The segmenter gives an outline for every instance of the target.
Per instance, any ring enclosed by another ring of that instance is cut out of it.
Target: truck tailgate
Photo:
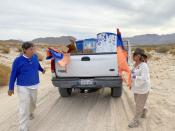
[[[108,76],[118,76],[118,69],[117,58],[116,53],[100,53],[102,54],[78,55],[71,55],[70,57],[70,61],[66,68],[66,72],[65,69],[65,68],[60,67],[57,62],[55,63],[56,71],[56,75],[59,77],[91,77]]]

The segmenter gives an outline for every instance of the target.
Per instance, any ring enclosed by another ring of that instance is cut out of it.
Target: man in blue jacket
[[[41,66],[38,60],[38,58],[36,54],[35,53],[35,49],[33,43],[28,42],[24,42],[22,45],[23,53],[15,59],[13,63],[12,68],[9,85],[8,95],[11,96],[13,93],[14,95],[14,88],[15,82],[16,80],[18,94],[19,96],[19,115],[20,131],[28,131],[29,129],[28,122],[34,118],[34,111],[36,107],[37,93],[37,91],[39,83],[39,71],[41,71],[44,75],[45,71]]]

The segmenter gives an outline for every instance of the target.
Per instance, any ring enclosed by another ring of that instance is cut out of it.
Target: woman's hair
[[[25,42],[23,43],[22,44],[22,49],[25,50],[26,50],[31,47],[34,47],[34,44],[30,42]]]
[[[145,62],[147,58],[147,55],[145,55],[145,51],[143,49],[137,48],[136,48],[133,54],[133,56],[138,56],[136,55],[140,56],[140,60],[141,62]]]

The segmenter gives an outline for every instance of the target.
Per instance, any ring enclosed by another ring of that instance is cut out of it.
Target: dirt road
[[[133,115],[133,105],[125,89],[121,98],[112,98],[110,95],[110,89],[106,88],[94,93],[88,94],[81,94],[76,91],[73,93],[72,97],[66,98],[61,98],[56,88],[52,86],[49,73],[41,77],[41,83],[39,91],[38,98],[37,108],[35,114],[36,116],[34,120],[30,121],[30,130],[33,131],[93,131],[123,131],[128,130],[127,124]],[[8,97],[4,91],[0,96],[0,131],[18,131],[18,97],[16,93],[13,97]],[[140,130],[144,131],[148,130],[149,126],[149,122],[150,121],[146,120],[142,123],[141,127],[135,130],[141,131]]]
[[[175,125],[173,124],[175,120],[175,116],[174,93],[175,93],[174,86],[174,80],[175,68],[174,62],[175,62],[173,57],[167,58],[162,57],[162,60],[157,62],[150,62],[152,71],[151,70],[153,88],[154,92],[150,92],[150,95],[148,100],[149,106],[149,113],[147,119],[141,119],[141,126],[134,129],[130,129],[127,127],[128,123],[132,118],[134,114],[134,107],[133,98],[131,92],[124,86],[123,94],[121,98],[112,98],[110,95],[110,89],[106,88],[94,93],[88,94],[81,94],[76,91],[73,93],[72,97],[66,98],[61,98],[56,88],[54,88],[51,82],[50,78],[50,73],[48,70],[44,77],[41,73],[41,82],[39,90],[38,97],[37,108],[35,114],[35,119],[30,122],[30,131],[156,131],[175,131]],[[5,89],[0,89],[0,131],[18,131],[18,97],[15,91],[15,95],[11,97],[7,96]],[[162,66],[157,68],[159,64],[163,62],[167,64]],[[168,78],[164,78],[165,74],[164,72],[165,68],[167,74]]]

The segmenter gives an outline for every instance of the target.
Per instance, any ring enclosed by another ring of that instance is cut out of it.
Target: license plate
[[[82,85],[93,85],[93,80],[81,80],[80,83]]]

